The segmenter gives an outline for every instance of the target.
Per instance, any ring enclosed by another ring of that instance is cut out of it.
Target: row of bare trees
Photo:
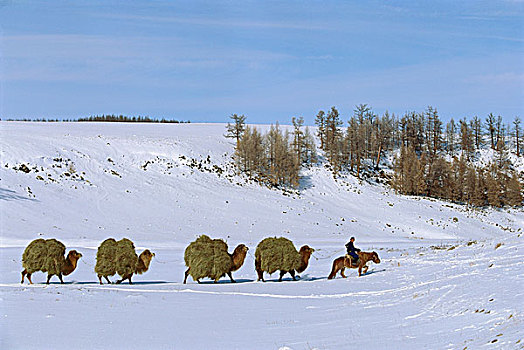
[[[489,205],[493,206],[522,205],[521,184],[508,159],[510,152],[521,157],[522,141],[522,131],[520,127],[520,120],[517,116],[512,124],[504,124],[502,118],[489,113],[484,123],[480,118],[462,119],[457,123],[452,119],[444,125],[436,109],[430,106],[423,112],[409,112],[400,117],[386,112],[379,117],[366,103],[356,106],[347,123],[343,121],[337,109],[333,107],[328,111],[319,111],[315,120],[320,147],[335,176],[343,171],[348,171],[359,177],[374,174],[384,165],[383,156],[398,153],[393,166],[394,174],[390,183],[399,193],[430,196],[478,206]],[[315,141],[308,129],[303,130],[303,119],[292,118],[293,130],[284,132],[278,125],[272,126],[266,134],[261,134],[260,130],[245,125],[245,116],[231,115],[233,122],[227,125],[227,137],[236,138],[236,161],[239,169],[251,177],[276,186],[298,186],[300,166],[316,162]],[[473,165],[482,148],[491,148],[494,154],[491,164],[479,168]]]
[[[450,161],[439,155],[432,160],[423,153],[419,156],[412,146],[402,146],[399,154],[394,163],[394,175],[390,185],[399,193],[411,195],[419,195],[448,200],[480,207],[489,205],[494,207],[511,206],[521,206],[523,201],[522,186],[515,171],[506,166],[501,166],[496,162],[491,162],[488,166],[476,167],[463,156],[459,158],[455,157]]]
[[[304,118],[292,118],[293,128],[291,132],[289,130],[283,131],[278,124],[272,125],[266,133],[262,134],[257,128],[245,125],[246,116],[233,114],[231,118],[233,122],[228,124],[226,137],[236,139],[235,158],[238,169],[249,177],[265,184],[278,187],[292,187],[297,188],[299,184],[299,174],[301,167],[309,165],[317,161],[316,149],[314,139],[308,128],[303,128]]]
[[[321,110],[316,117],[315,122],[318,127],[318,136],[320,140],[320,147],[324,152],[335,173],[347,168],[359,178],[362,174],[363,167],[378,170],[383,153],[404,147],[412,147],[419,156],[424,153],[430,163],[439,155],[457,156],[464,155],[468,161],[472,160],[476,152],[482,148],[489,146],[496,154],[497,159],[502,159],[507,157],[509,151],[513,151],[517,156],[521,156],[522,142],[522,130],[520,126],[520,120],[517,116],[511,125],[503,123],[502,117],[489,114],[484,124],[477,116],[468,121],[465,117],[456,124],[453,118],[445,125],[445,129],[436,109],[430,106],[422,113],[410,112],[400,117],[385,112],[382,116],[376,115],[368,104],[357,105],[347,123],[347,128],[343,127],[345,123],[341,119],[338,111],[334,106],[327,114]],[[508,149],[508,145],[512,145],[512,150]],[[489,144],[485,145],[486,138]]]

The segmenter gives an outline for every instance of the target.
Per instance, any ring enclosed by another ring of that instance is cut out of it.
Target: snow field
[[[1,264],[0,293],[0,348],[61,349],[72,343],[79,349],[121,348],[182,349],[334,349],[364,346],[380,349],[403,348],[522,348],[523,245],[524,215],[521,210],[470,210],[462,206],[433,200],[398,196],[383,186],[367,184],[350,177],[335,180],[322,166],[304,171],[300,194],[286,194],[248,182],[236,175],[230,163],[234,144],[223,137],[225,127],[221,124],[148,125],[97,123],[24,123],[0,122],[0,256]],[[251,248],[243,267],[232,275],[240,283],[230,284],[226,278],[217,284],[182,284],[184,269],[183,252],[188,243],[201,233],[226,239],[231,250],[241,242]],[[256,282],[253,257],[257,242],[270,235],[291,237],[297,248],[306,243],[317,250],[301,280],[276,283],[277,273],[266,283]],[[84,254],[76,271],[64,279],[68,284],[44,286],[45,274],[35,272],[32,286],[19,284],[23,249],[31,240],[41,237],[58,239]],[[133,239],[138,251],[149,247],[156,255],[148,272],[134,277],[135,285],[98,285],[94,271],[96,247],[107,237]],[[344,254],[344,245],[350,236],[357,236],[356,245],[365,251],[376,250],[383,261],[378,265],[371,263],[368,274],[359,278],[356,269],[346,270],[347,279],[326,280],[333,259]],[[28,173],[12,169],[23,164],[32,170]]]

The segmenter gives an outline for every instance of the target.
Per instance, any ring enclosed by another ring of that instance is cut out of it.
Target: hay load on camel
[[[50,280],[53,275],[57,275],[61,283],[64,283],[62,277],[70,274],[76,269],[78,261],[83,255],[75,250],[71,250],[65,258],[64,256],[66,248],[64,244],[55,239],[35,239],[26,248],[23,253],[22,260],[23,267],[21,284],[23,283],[26,275],[30,284],[32,284],[31,275],[38,271],[47,272],[47,284],[49,284]]]
[[[232,254],[228,253],[228,247],[225,241],[221,239],[212,239],[206,235],[202,235],[193,242],[189,244],[185,251],[184,256],[185,263],[188,268],[185,273],[184,284],[186,282],[189,275],[200,284],[200,278],[210,278],[216,283],[219,279],[227,274],[230,278],[231,282],[235,282],[232,276],[232,272],[237,271],[243,265],[248,249],[248,247],[243,244],[238,245],[235,249]]]
[[[98,249],[97,253],[95,271],[99,279],[101,285],[103,276],[109,284],[111,282],[108,277],[117,274],[122,278],[116,282],[118,284],[127,279],[132,284],[131,278],[133,274],[141,274],[147,271],[152,259],[156,255],[146,248],[138,257],[133,242],[126,238],[117,241],[111,237],[102,242]]]
[[[278,238],[274,237],[269,237],[261,241],[256,248],[255,257],[255,266],[258,276],[258,281],[265,281],[263,277],[264,272],[271,274],[278,270],[280,271],[280,276],[279,281],[282,281],[282,277],[288,272],[295,281],[295,272],[301,273],[307,268],[311,255],[315,250],[306,245],[302,246],[298,252],[293,244],[289,239],[282,237]]]

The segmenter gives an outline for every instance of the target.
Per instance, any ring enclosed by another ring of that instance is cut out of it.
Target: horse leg
[[[232,274],[233,273],[229,272],[227,273],[230,278],[232,283],[236,283],[237,282],[233,279]]]
[[[345,269],[343,266],[340,271],[340,275],[344,278],[346,278],[345,274],[344,273]]]
[[[364,265],[364,269],[363,273],[366,274],[368,270],[369,267],[366,265],[365,267]]]
[[[358,268],[359,278],[362,274],[362,267],[361,264]]]
[[[293,279],[293,281],[296,281],[295,274],[295,270],[293,270],[289,271],[289,272]]]
[[[189,274],[190,270],[190,268],[189,268],[185,271],[185,275],[184,279],[183,284],[186,284],[187,278]]]
[[[25,283],[24,282],[25,276],[27,274],[27,270],[25,268],[21,273],[22,277],[21,284]]]

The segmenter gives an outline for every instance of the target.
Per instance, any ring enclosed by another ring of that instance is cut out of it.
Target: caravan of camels
[[[234,284],[232,272],[239,270],[243,264],[249,249],[246,245],[240,244],[229,254],[227,242],[221,239],[212,239],[205,235],[201,235],[185,249],[184,260],[187,267],[183,281],[184,285],[190,275],[196,282],[201,283],[200,279],[209,278],[216,283],[221,278],[227,275]],[[126,238],[117,241],[111,237],[102,242],[98,248],[96,259],[95,272],[101,285],[103,277],[110,284],[109,277],[118,274],[122,278],[115,282],[120,283],[126,280],[132,285],[131,277],[135,274],[141,274],[147,271],[155,254],[148,249],[144,250],[139,256],[136,252],[133,242]],[[264,272],[271,274],[279,270],[279,282],[288,272],[294,281],[298,277],[295,273],[301,273],[307,269],[310,258],[315,250],[307,245],[302,246],[298,251],[290,239],[282,237],[269,237],[264,239],[257,245],[255,255],[255,270],[259,281],[264,281]],[[63,277],[70,274],[76,269],[78,260],[82,257],[82,253],[72,250],[64,257],[66,248],[64,244],[55,239],[36,239],[29,244],[23,252],[22,259],[23,270],[21,284],[26,277],[31,285],[31,277],[34,272],[40,271],[48,274],[46,284],[50,281],[55,274],[63,284]],[[381,262],[376,252],[361,252],[357,249],[358,259],[354,260],[348,248],[348,254],[334,260],[331,272],[327,278],[332,280],[339,271],[341,276],[345,279],[344,268],[358,268],[359,276],[366,273],[368,269],[367,262],[372,261],[377,264]]]

